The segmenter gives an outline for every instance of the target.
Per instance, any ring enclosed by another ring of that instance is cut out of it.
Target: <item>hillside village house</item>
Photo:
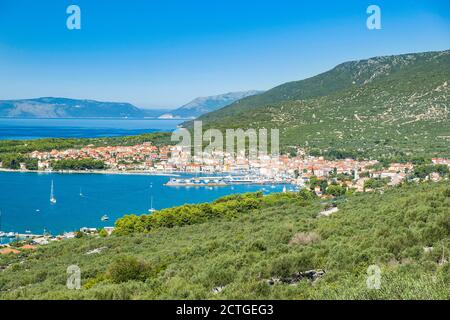
[[[433,164],[438,165],[446,165],[450,167],[450,159],[440,158],[433,158],[432,161]]]

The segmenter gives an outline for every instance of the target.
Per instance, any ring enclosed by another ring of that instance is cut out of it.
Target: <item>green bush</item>
[[[326,190],[326,194],[331,195],[337,197],[345,195],[347,189],[339,185],[329,185]]]
[[[120,283],[130,281],[130,280],[143,281],[149,276],[150,272],[150,266],[146,263],[137,259],[137,258],[130,256],[120,256],[111,264],[108,270],[108,275],[114,283]]]

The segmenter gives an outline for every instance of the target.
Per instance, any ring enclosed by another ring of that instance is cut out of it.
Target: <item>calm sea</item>
[[[162,185],[168,181],[170,177],[141,175],[87,174],[63,174],[0,172],[0,210],[2,211],[1,230],[23,233],[28,230],[41,235],[45,229],[53,234],[76,230],[82,227],[95,227],[112,226],[116,219],[126,214],[146,214],[151,206],[152,195],[154,208],[159,209],[182,205],[188,203],[198,203],[210,201],[229,194],[251,192],[261,190],[266,193],[282,191],[283,185],[272,186],[248,185],[217,187],[167,187]],[[54,193],[58,203],[53,205],[49,202],[51,184],[54,180]],[[103,215],[108,215],[110,220],[104,222],[100,221]]]
[[[23,140],[45,138],[85,138],[108,137],[130,135],[135,135],[157,131],[170,131],[175,129],[183,120],[166,120],[144,119],[16,119],[0,118],[0,140]]]
[[[41,235],[45,230],[53,234],[76,230],[82,227],[94,227],[113,226],[116,219],[126,214],[145,214],[151,206],[150,200],[153,195],[153,208],[160,209],[191,203],[207,202],[229,194],[251,192],[262,190],[267,193],[282,190],[283,186],[274,186],[246,185],[209,188],[164,187],[169,177],[143,175],[64,174],[0,172],[0,209],[2,213],[0,224],[0,231],[25,233],[27,231]],[[162,130],[171,131],[183,120],[68,119],[0,119],[0,139],[33,139],[49,137],[97,137],[130,135]],[[53,205],[49,204],[51,180],[54,181],[55,195],[58,202]],[[100,220],[103,215],[108,215],[110,219],[104,222]],[[4,243],[7,239],[0,239]]]

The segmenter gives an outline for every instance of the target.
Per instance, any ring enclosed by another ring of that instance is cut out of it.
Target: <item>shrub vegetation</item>
[[[39,247],[36,251],[24,252],[17,256],[0,256],[0,299],[280,299],[450,299],[450,293],[450,211],[450,184],[446,181],[441,183],[422,182],[388,189],[382,194],[375,192],[347,194],[338,201],[339,211],[327,217],[317,215],[333,201],[313,198],[309,192],[280,194],[267,196],[256,194],[228,196],[211,203],[163,210],[151,215],[125,217],[117,222],[117,232],[108,238],[87,236]],[[267,278],[287,276],[312,269],[324,269],[325,275],[314,282],[305,279],[294,285],[282,284],[268,285]],[[67,267],[76,263],[81,269],[83,289],[79,290],[66,289]],[[368,267],[374,263],[381,268],[381,290],[369,290],[366,284]],[[87,255],[86,253],[98,248],[103,248],[100,253]],[[212,289],[218,286],[224,287],[220,293],[214,293]]]

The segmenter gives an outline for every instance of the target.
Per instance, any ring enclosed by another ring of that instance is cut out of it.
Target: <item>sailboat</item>
[[[155,212],[156,210],[157,209],[153,208],[153,196],[151,196],[151,206],[149,210],[147,210],[151,213]]]
[[[56,202],[57,202],[55,197],[54,194],[54,184],[53,179],[51,183],[51,187],[50,200],[51,204],[56,204]]]
[[[153,208],[153,196],[152,194],[150,198],[151,200],[150,209],[148,210],[150,214],[151,213],[152,213],[156,211],[156,210],[157,209]],[[151,183],[150,188],[150,193],[151,191],[153,186]]]

